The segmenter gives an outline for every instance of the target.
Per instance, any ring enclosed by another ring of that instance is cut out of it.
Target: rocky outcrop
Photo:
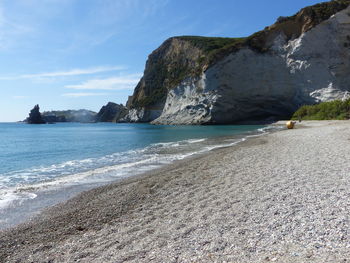
[[[30,124],[42,124],[46,123],[45,121],[42,117],[41,112],[40,114],[40,109],[39,105],[35,105],[33,109],[30,111],[29,116],[26,120],[27,123]]]
[[[124,117],[127,113],[127,108],[121,104],[117,104],[112,102],[108,102],[107,105],[103,106],[100,110],[96,116],[96,121],[99,122],[117,122]]]
[[[332,1],[305,8],[292,17],[282,17],[273,25],[245,39],[186,37],[171,38],[151,54],[146,64],[144,75],[128,103],[129,110],[128,119],[136,122],[151,121],[156,124],[184,124],[229,123],[245,120],[260,120],[273,117],[278,118],[288,117],[301,105],[350,97],[350,88],[348,84],[350,80],[350,0]]]

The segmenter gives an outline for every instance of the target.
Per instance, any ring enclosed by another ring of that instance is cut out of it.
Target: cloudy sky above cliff
[[[98,111],[100,107],[110,101],[125,103],[142,74],[148,54],[169,37],[180,35],[195,35],[232,37],[247,36],[275,22],[278,16],[294,15],[300,8],[320,2],[311,0],[219,0],[47,0],[0,0],[0,121],[15,121],[24,119],[34,104],[40,104],[41,110],[62,109],[77,109],[84,108]]]

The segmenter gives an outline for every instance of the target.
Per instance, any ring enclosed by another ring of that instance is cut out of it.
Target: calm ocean
[[[21,123],[0,123],[0,228],[8,227],[24,220],[45,207],[67,199],[79,192],[122,178],[135,175],[171,162],[196,154],[203,153],[216,148],[233,145],[243,140],[248,136],[264,133],[269,127],[253,125],[199,126],[157,126],[146,124],[120,124],[102,123],[92,124],[64,123],[49,125],[29,125]]]

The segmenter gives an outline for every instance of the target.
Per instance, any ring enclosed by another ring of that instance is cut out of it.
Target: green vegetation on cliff
[[[263,52],[268,51],[268,46],[266,46],[267,35],[276,31],[282,31],[286,34],[288,38],[292,37],[297,37],[302,33],[309,30],[313,27],[328,19],[336,13],[346,8],[350,4],[350,0],[332,0],[334,1],[325,2],[310,6],[304,8],[295,15],[288,17],[280,17],[274,26],[268,27],[261,31],[255,33],[248,37],[242,38],[207,37],[195,36],[181,36],[176,38],[191,42],[196,47],[204,51],[207,57],[206,62],[210,65],[229,53],[239,49],[244,46],[250,47],[258,51]]]
[[[314,24],[318,24],[332,16],[334,14],[344,9],[350,4],[350,0],[335,0],[318,4],[302,9],[308,12],[313,20]]]
[[[344,100],[346,101],[337,100],[329,102],[325,102],[313,105],[305,105],[301,107],[293,114],[292,119],[296,120],[300,119],[305,120],[341,120],[350,119],[350,99]]]
[[[216,61],[226,54],[234,51],[239,49],[242,45],[245,42],[246,38],[235,38],[213,37],[191,36],[181,36],[176,38],[186,41],[189,41],[192,45],[200,49],[204,52],[205,56],[201,56],[199,63],[201,64],[205,63],[209,65]]]
[[[322,22],[328,19],[333,15],[349,6],[350,0],[332,0],[332,1],[320,3],[315,5],[306,7],[300,10],[299,12],[292,16],[286,17],[279,17],[277,21],[273,26],[267,27],[263,30],[255,33],[246,39],[245,45],[259,52],[265,52],[269,50],[269,44],[268,42],[269,36],[281,33],[282,31],[288,40],[298,37],[303,33],[311,29]]]
[[[294,15],[289,17],[280,17],[275,25],[266,28],[245,38],[234,38],[212,37],[190,36],[180,36],[179,39],[185,40],[190,42],[195,46],[204,51],[207,56],[206,63],[211,64],[226,55],[244,46],[247,46],[261,52],[265,52],[269,49],[266,43],[267,35],[276,31],[284,31],[288,38],[292,37],[297,37],[302,33],[302,30],[307,31],[311,29],[311,28],[328,19],[334,14],[346,8],[350,4],[350,0],[335,0],[326,2],[303,8],[301,11]],[[306,22],[308,26],[304,26]]]

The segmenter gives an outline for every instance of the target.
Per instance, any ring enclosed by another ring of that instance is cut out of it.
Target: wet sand
[[[264,136],[250,139],[236,146],[213,151],[203,156],[181,161],[149,173],[85,192],[66,202],[52,207],[30,222],[0,233],[0,262],[345,262],[350,260],[350,121],[325,121],[321,122],[302,122],[293,130],[285,130]]]

